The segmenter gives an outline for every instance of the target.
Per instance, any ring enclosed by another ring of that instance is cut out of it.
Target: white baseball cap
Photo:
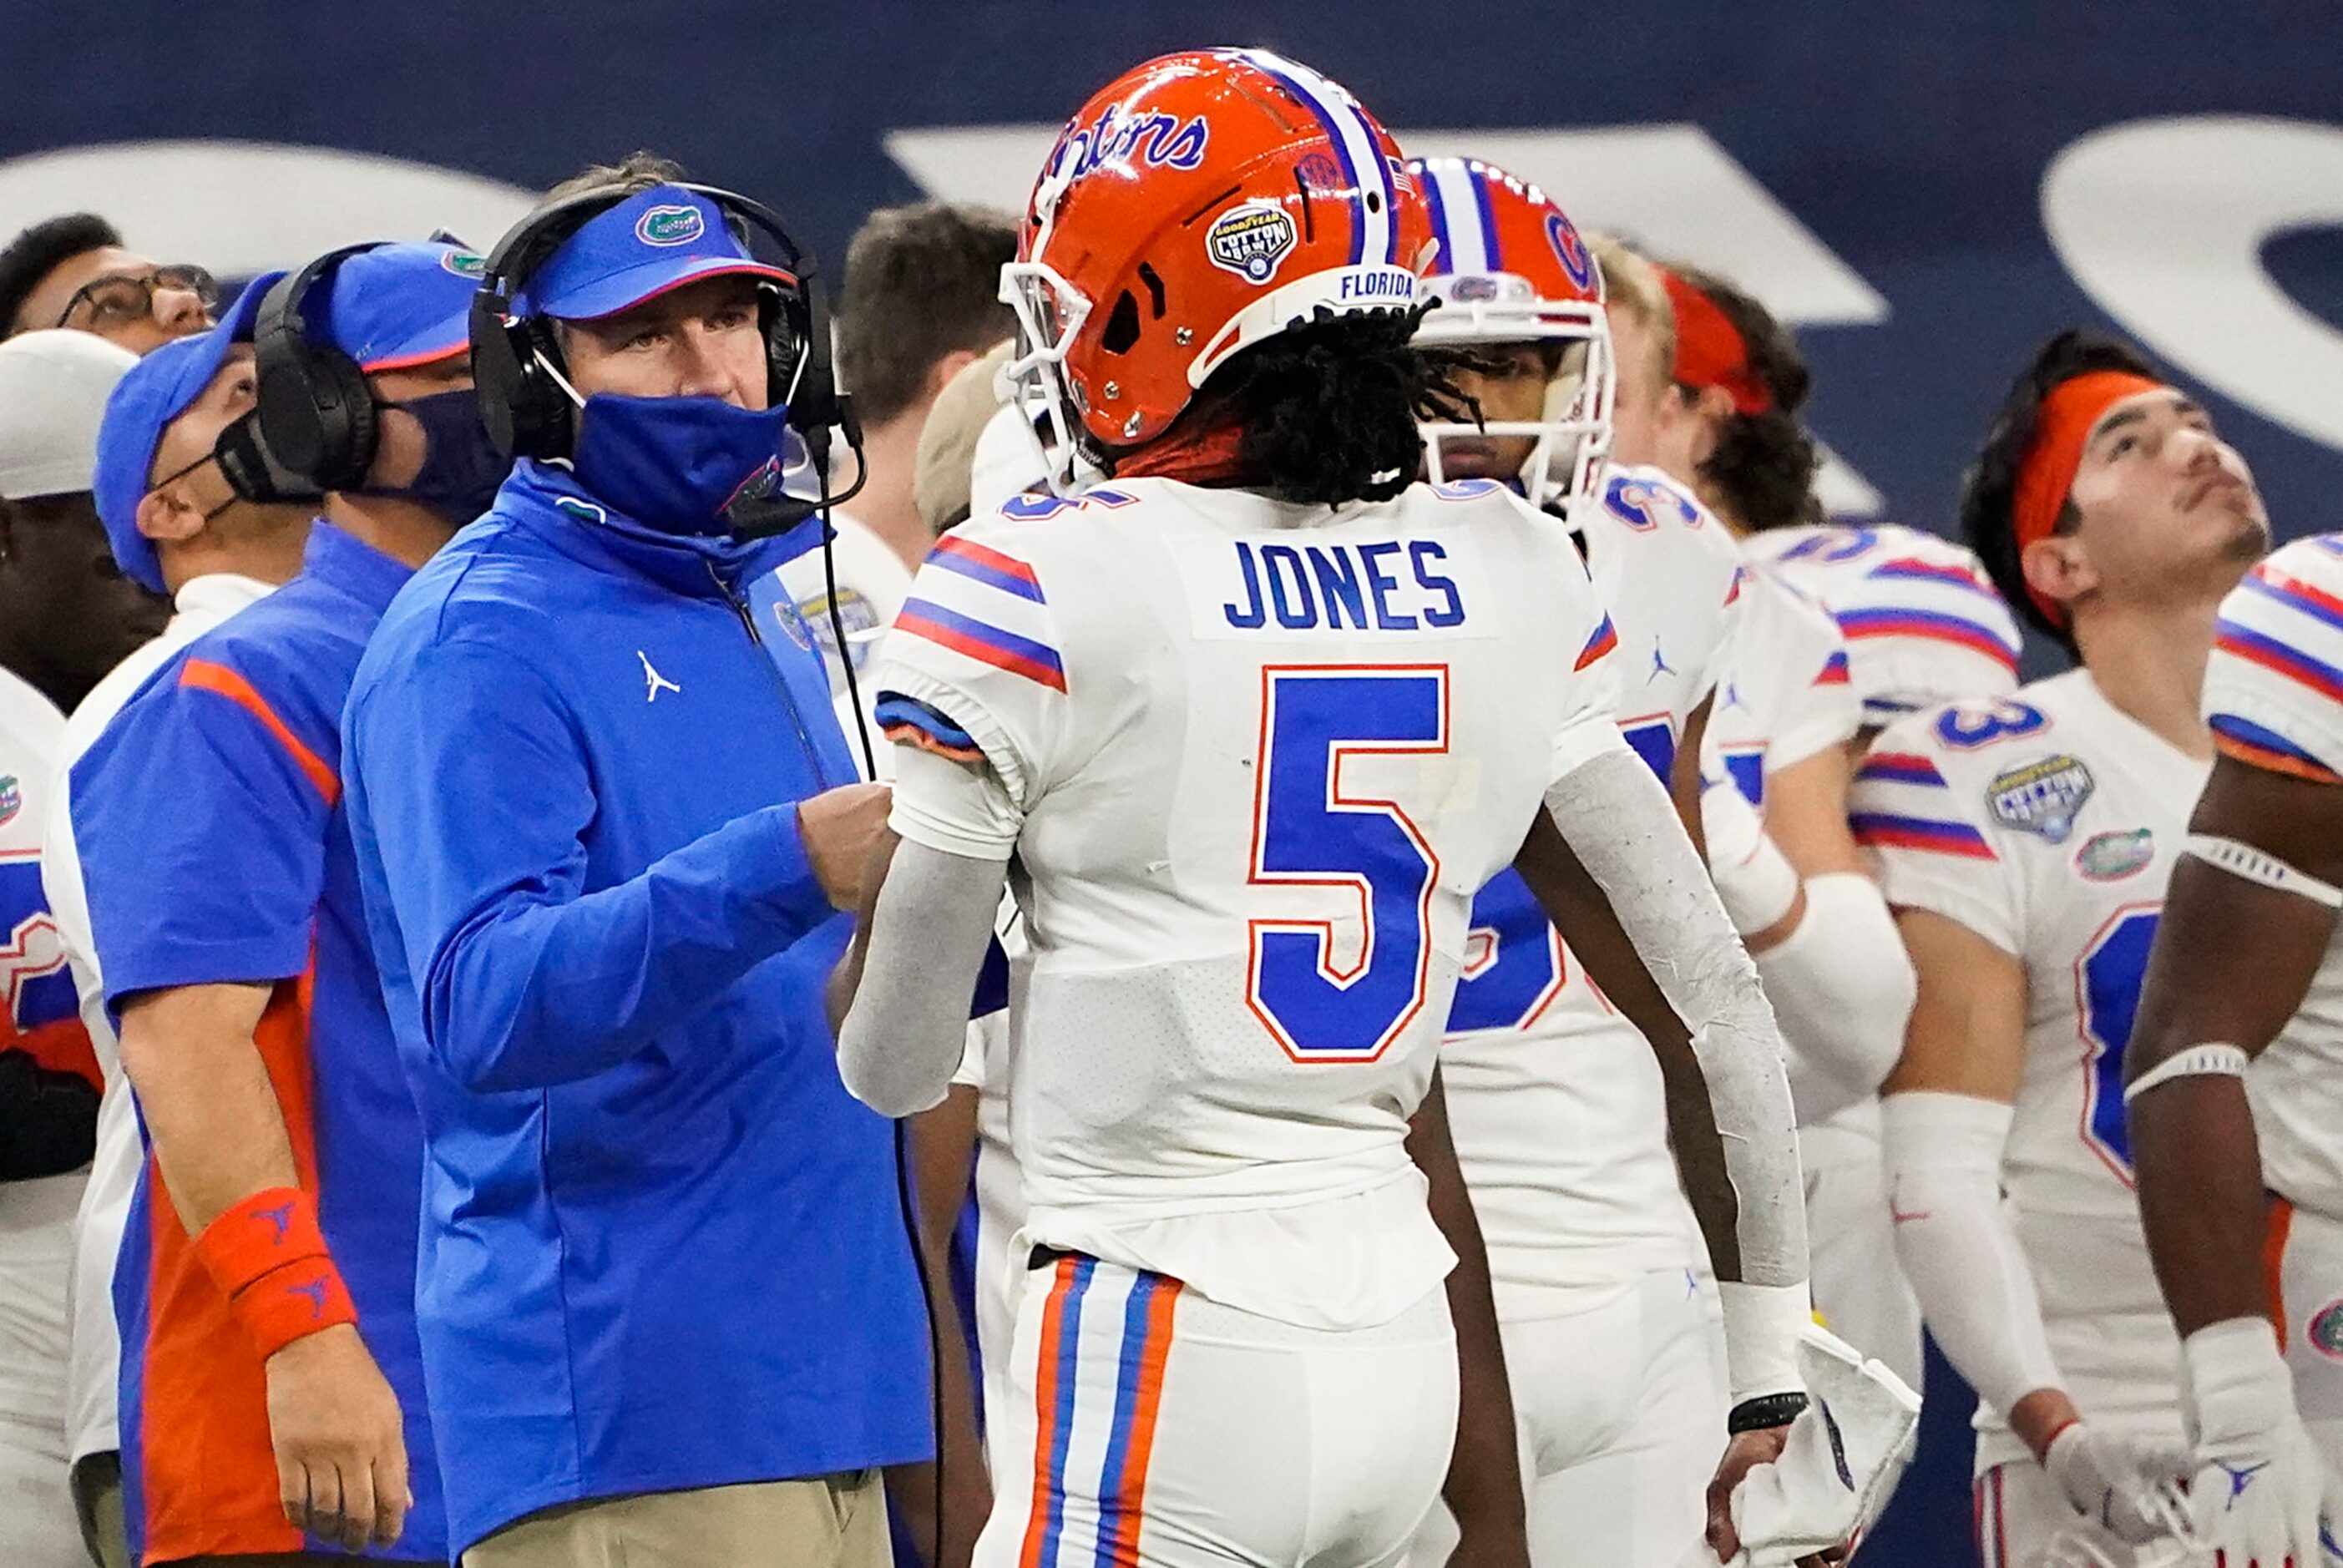
[[[139,360],[133,353],[92,334],[72,329],[40,329],[0,341],[0,498],[13,499],[92,491],[99,428],[109,397],[118,381]]]

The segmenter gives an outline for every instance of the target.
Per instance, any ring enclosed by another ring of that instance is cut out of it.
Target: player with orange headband
[[[2124,1106],[2125,1059],[2167,882],[2185,849],[2187,809],[2211,762],[2214,739],[2197,711],[2218,604],[2268,546],[2268,521],[2246,466],[2196,403],[2121,344],[2072,331],[2051,340],[2016,382],[1967,479],[1959,512],[1965,532],[2014,608],[2076,657],[2079,667],[2001,699],[1960,702],[1896,722],[1879,737],[1855,785],[1855,828],[1877,861],[1921,983],[1903,1056],[1884,1091],[1891,1205],[1899,1252],[1940,1347],[1980,1393],[1976,1504],[1980,1558],[1989,1568],[2040,1563],[2061,1538],[2120,1565],[2177,1562],[2185,1527],[2177,1483],[2187,1473],[2176,1340],[2157,1292],[2140,1225]]]

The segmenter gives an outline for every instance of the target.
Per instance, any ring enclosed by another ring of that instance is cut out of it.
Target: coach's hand
[[[834,908],[853,910],[860,902],[865,870],[878,844],[886,835],[891,796],[890,786],[878,783],[857,783],[830,789],[798,803],[799,833],[810,867]]]
[[[353,1553],[397,1541],[412,1502],[398,1400],[353,1326],[339,1324],[287,1343],[266,1362],[268,1416],[285,1516],[297,1527]]]

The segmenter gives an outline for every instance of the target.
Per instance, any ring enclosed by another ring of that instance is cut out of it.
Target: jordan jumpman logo
[[[679,686],[660,674],[651,663],[644,650],[639,649],[638,653],[647,681],[647,702],[653,701],[663,689],[681,694]]]

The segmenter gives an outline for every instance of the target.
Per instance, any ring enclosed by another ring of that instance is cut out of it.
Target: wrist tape
[[[221,1291],[264,1361],[289,1342],[328,1327],[357,1322],[356,1308],[328,1251],[312,1196],[295,1188],[271,1188],[252,1194],[220,1214],[194,1241],[195,1254]]]

